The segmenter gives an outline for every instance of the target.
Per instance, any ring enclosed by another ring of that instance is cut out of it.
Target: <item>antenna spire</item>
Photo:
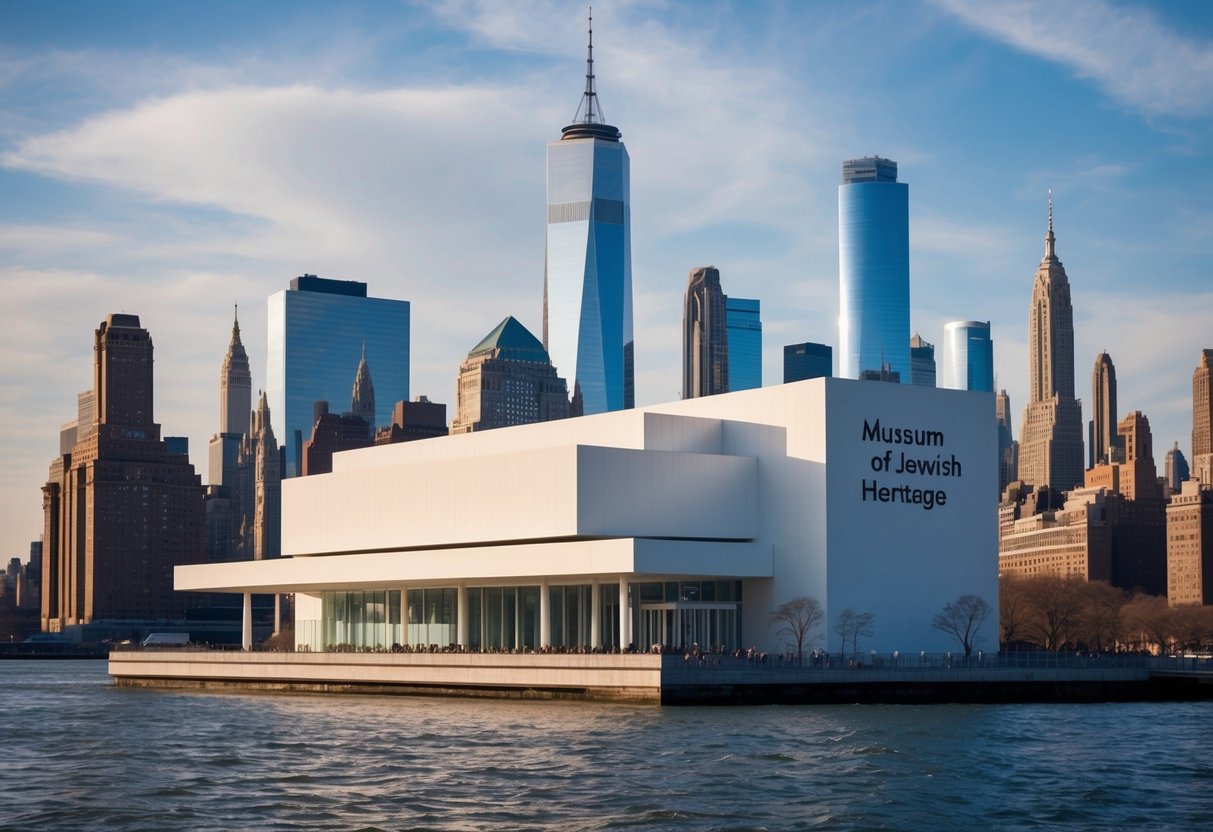
[[[1045,239],[1045,251],[1044,256],[1046,260],[1056,259],[1055,250],[1055,240],[1053,228],[1053,220],[1052,197],[1051,189],[1048,190],[1048,228]]]
[[[588,42],[587,55],[586,86],[582,101],[575,116],[574,120],[576,124],[584,106],[584,117],[580,119],[580,123],[587,124],[599,123],[603,117],[600,105],[597,101],[595,82],[593,52],[592,5],[589,9],[588,22]]]

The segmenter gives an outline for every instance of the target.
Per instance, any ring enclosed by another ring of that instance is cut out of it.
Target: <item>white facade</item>
[[[718,642],[778,651],[786,647],[769,618],[774,607],[798,595],[815,596],[827,610],[816,644],[836,652],[841,646],[834,625],[843,609],[874,614],[873,636],[860,640],[859,651],[945,651],[957,646],[930,624],[935,613],[962,594],[978,594],[994,609],[980,647],[997,650],[997,518],[987,499],[996,482],[996,431],[990,394],[833,379],[815,380],[579,418],[344,452],[334,456],[334,472],[283,483],[283,560],[177,567],[178,590],[296,593],[297,638],[326,617],[325,593],[381,590],[390,641],[432,643],[434,630],[411,630],[421,590],[450,591],[454,600],[448,640],[475,645],[491,611],[500,621],[512,614],[523,632],[523,591],[504,614],[490,607],[488,587],[530,588],[538,645],[647,645],[662,621],[685,621],[680,632],[659,631],[676,647],[687,637],[737,626]],[[309,643],[318,650],[330,641],[318,636]]]

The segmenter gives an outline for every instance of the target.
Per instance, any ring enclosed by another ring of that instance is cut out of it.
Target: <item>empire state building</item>
[[[1035,276],[1029,319],[1030,382],[1029,401],[1024,413],[1020,444],[1019,478],[1039,488],[1046,485],[1067,492],[1083,483],[1083,447],[1081,405],[1074,397],[1074,331],[1070,287],[1064,267],[1056,255],[1051,196],[1044,255]]]

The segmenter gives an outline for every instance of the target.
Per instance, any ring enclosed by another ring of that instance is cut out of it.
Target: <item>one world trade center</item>
[[[547,219],[543,327],[543,342],[556,369],[573,383],[572,415],[590,414],[630,408],[634,406],[633,326],[630,248],[629,157],[618,129],[603,122],[595,90],[591,22],[585,91],[572,124],[563,128],[561,138],[547,145]]]

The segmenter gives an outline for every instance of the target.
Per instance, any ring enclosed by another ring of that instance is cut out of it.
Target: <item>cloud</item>
[[[1152,12],[1139,8],[1115,6],[1102,0],[1073,0],[1061,4],[1047,0],[1017,0],[995,4],[965,0],[934,0],[939,5],[967,25],[1013,47],[1070,68],[1079,77],[1093,80],[1109,95],[1145,114],[1205,118],[1213,115],[1213,43],[1176,33],[1164,26]]]

